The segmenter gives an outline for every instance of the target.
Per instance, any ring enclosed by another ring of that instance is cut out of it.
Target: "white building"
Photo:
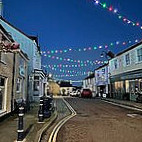
[[[110,85],[109,80],[109,68],[108,64],[105,64],[101,66],[96,69],[95,70],[95,83],[97,96],[105,97],[109,97],[110,92],[109,91],[109,83]]]
[[[95,81],[95,75],[96,74],[92,73],[90,75],[83,80],[83,89],[90,89],[92,92],[93,97],[97,96],[96,95]]]
[[[138,97],[136,89],[136,87],[141,94],[142,92],[142,42],[140,42],[123,51],[118,54],[112,59],[109,62],[110,73],[111,89],[111,93],[113,98],[131,100],[136,101],[137,96]]]

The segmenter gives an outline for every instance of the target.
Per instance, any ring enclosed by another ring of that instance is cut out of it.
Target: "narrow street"
[[[101,100],[97,99],[92,99],[72,98],[66,98],[66,101],[68,101],[72,107],[76,110],[77,114],[74,118],[70,119],[60,130],[58,134],[57,141],[58,142],[141,142],[142,138],[142,114],[139,112],[126,109],[119,107],[106,103]]]

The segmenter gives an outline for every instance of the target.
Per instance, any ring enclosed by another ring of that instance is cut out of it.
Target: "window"
[[[23,81],[19,78],[17,78],[16,85],[16,92],[21,92],[21,81]]]
[[[117,59],[115,59],[114,62],[114,68],[117,69],[118,68]]]
[[[131,55],[127,54],[126,53],[125,58],[126,65],[130,65],[130,56]]]
[[[34,91],[39,91],[39,76],[34,76]]]
[[[2,110],[4,105],[3,102],[4,104],[4,99],[3,101],[4,97],[5,85],[5,78],[1,77],[0,78],[0,110]]]
[[[142,48],[141,48],[137,50],[137,54],[138,62],[142,61]]]

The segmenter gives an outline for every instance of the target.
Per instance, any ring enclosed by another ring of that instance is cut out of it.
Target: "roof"
[[[108,63],[101,66],[99,66],[99,67],[94,70],[96,70],[100,69],[108,65],[108,64]]]
[[[8,38],[11,42],[15,42],[14,41],[12,37],[4,28],[0,23],[0,28],[3,32]]]
[[[35,41],[37,45],[38,50],[40,51],[40,48],[38,40],[38,36],[28,36],[30,39]]]
[[[40,48],[38,44],[38,37],[34,36],[30,36],[25,33],[18,28],[13,25],[4,18],[1,16],[0,15],[0,19],[9,25],[13,28],[20,32],[20,33],[24,35],[31,40],[35,40],[37,44],[38,49],[40,52]]]
[[[61,81],[59,85],[61,86],[59,87],[73,87],[71,83],[69,82]]]
[[[115,55],[118,56],[128,51],[133,49],[138,46],[142,44],[142,40],[136,44],[133,45],[126,49],[121,52],[120,52],[117,54]]]

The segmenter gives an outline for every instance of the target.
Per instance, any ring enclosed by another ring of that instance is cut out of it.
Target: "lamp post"
[[[101,56],[101,57],[105,57],[107,60],[107,64],[108,62],[108,60],[114,58],[115,55],[113,55],[115,54],[110,51],[106,52],[107,51],[102,51]],[[108,84],[108,92],[110,98],[111,96],[111,88],[110,75],[109,69],[108,68],[107,76],[108,82],[107,80]],[[110,91],[109,92],[109,90],[110,90]]]
[[[102,57],[104,57],[108,60],[112,58],[114,58],[114,53],[110,52],[112,51],[105,52],[107,51],[102,51],[101,56]]]

